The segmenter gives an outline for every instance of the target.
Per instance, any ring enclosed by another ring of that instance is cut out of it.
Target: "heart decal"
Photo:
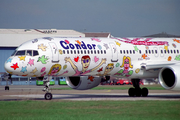
[[[95,63],[96,62],[100,59],[95,56],[94,59]]]
[[[75,59],[74,57],[74,61],[77,62],[78,62],[79,58],[79,57],[78,55]]]

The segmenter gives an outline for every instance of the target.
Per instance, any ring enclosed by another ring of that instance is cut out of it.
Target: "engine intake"
[[[180,90],[180,74],[177,73],[180,71],[180,70],[179,66],[171,65],[173,66],[169,66],[162,68],[159,74],[159,81],[162,87],[164,87],[166,89],[176,90]]]

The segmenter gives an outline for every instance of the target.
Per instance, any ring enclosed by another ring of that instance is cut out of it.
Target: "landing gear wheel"
[[[46,100],[51,100],[52,98],[52,94],[50,93],[46,93],[44,97]]]
[[[9,90],[9,86],[5,86],[5,90]]]
[[[141,95],[141,90],[142,92],[141,88],[135,88],[135,93],[136,97],[140,97]]]
[[[135,95],[135,88],[129,88],[128,93],[130,97],[134,97]]]
[[[148,95],[148,89],[146,88],[142,88],[142,95],[143,97],[147,97]]]

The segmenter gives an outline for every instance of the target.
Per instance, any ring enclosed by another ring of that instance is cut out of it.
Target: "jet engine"
[[[67,85],[73,89],[80,90],[85,90],[93,88],[97,86],[98,86],[101,81],[101,79],[102,77],[87,76],[75,76],[71,77],[67,77],[66,79],[67,79],[66,81]]]
[[[161,69],[159,75],[159,81],[162,87],[166,88],[164,89],[173,90],[180,90],[180,67],[177,65],[170,65],[172,66],[168,66]]]

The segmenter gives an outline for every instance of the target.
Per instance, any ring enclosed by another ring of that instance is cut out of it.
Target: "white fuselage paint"
[[[60,38],[57,37],[53,38],[42,38],[28,41],[24,43],[15,50],[17,50],[16,54],[8,58],[5,64],[5,68],[7,72],[14,75],[25,76],[37,77],[46,76],[86,76],[110,76],[130,78],[153,78],[158,77],[159,70],[163,67],[161,65],[178,64],[180,59],[180,39],[170,38]],[[32,52],[33,55],[28,54],[27,50]],[[18,56],[17,52],[19,51],[23,51]],[[38,55],[35,54],[36,51],[38,51]],[[152,66],[157,64],[157,67]]]

